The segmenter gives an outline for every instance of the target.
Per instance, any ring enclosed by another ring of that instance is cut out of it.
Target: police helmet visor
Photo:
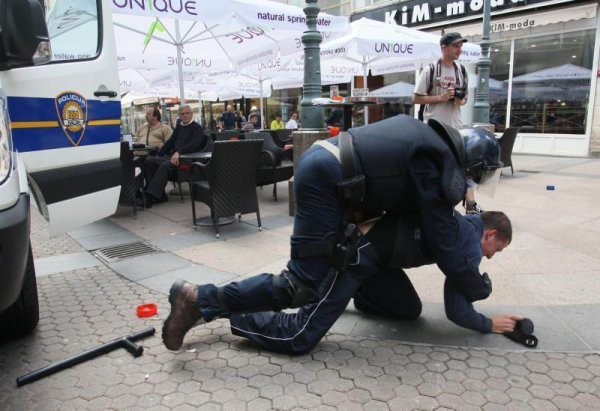
[[[500,179],[501,173],[501,168],[496,165],[494,166],[482,166],[483,170],[478,184],[477,191],[491,198],[495,195],[496,188]]]

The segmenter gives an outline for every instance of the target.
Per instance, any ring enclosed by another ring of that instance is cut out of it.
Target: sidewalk
[[[287,214],[287,185],[279,184],[279,204],[273,204],[270,186],[259,191],[263,232],[257,231],[255,215],[244,215],[242,222],[223,227],[217,240],[211,227],[193,229],[189,196],[182,205],[176,195],[169,202],[138,213],[135,220],[130,207],[122,207],[115,216],[54,239],[48,239],[45,223],[35,211],[32,224],[42,317],[36,333],[20,341],[0,344],[0,400],[10,409],[288,409],[300,408],[375,409],[585,409],[600,408],[600,330],[596,325],[600,310],[600,206],[600,160],[514,155],[515,175],[505,174],[493,200],[479,195],[478,200],[485,208],[505,211],[513,221],[514,243],[492,260],[483,261],[482,270],[490,274],[495,289],[490,299],[475,305],[483,314],[516,313],[533,318],[540,343],[537,349],[528,351],[499,335],[482,335],[459,328],[445,319],[442,301],[443,276],[435,266],[408,271],[424,303],[423,317],[415,323],[388,321],[360,314],[351,305],[313,353],[295,358],[257,350],[242,339],[232,336],[224,319],[198,327],[188,334],[180,353],[166,351],[159,337],[162,320],[137,318],[134,307],[144,301],[158,302],[160,318],[168,314],[167,291],[174,279],[184,278],[197,283],[223,283],[263,272],[277,272],[286,266],[293,220]],[[18,376],[98,344],[149,327],[157,328],[157,335],[140,342],[145,348],[144,355],[135,359],[122,349],[18,389],[13,380]],[[152,253],[111,262],[96,256],[102,247],[143,242],[155,249]],[[199,216],[208,215],[208,208],[200,208]]]

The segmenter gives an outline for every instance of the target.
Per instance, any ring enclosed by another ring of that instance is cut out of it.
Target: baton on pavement
[[[16,381],[19,387],[35,381],[59,371],[83,362],[122,347],[126,349],[135,357],[139,357],[143,352],[143,347],[133,343],[138,340],[155,334],[155,329],[151,327],[143,331],[123,337],[118,338],[114,340],[71,357],[57,362],[17,378]]]

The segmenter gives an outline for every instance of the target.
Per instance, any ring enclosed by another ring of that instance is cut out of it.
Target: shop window
[[[410,72],[406,72],[386,74],[382,76],[376,76],[372,79],[382,78],[382,82],[373,81],[369,78],[370,91],[369,95],[377,98],[381,105],[373,108],[370,113],[378,109],[382,110],[382,119],[392,117],[401,114],[413,116],[413,108],[412,97],[415,86],[415,74],[413,70]],[[379,87],[373,87],[372,84],[377,84]]]
[[[495,125],[495,129],[498,133],[504,131],[506,127],[506,120],[508,100],[508,82],[510,71],[510,54],[511,42],[510,40],[492,43],[490,47],[490,56],[492,63],[490,70],[489,90],[490,102],[490,122]]]
[[[587,122],[587,109],[589,101],[594,49],[595,30],[581,31],[520,39],[515,40],[514,64],[512,83],[510,125],[521,127],[521,132],[561,134],[584,134]]]

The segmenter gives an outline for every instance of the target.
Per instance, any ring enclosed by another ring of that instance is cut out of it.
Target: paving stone
[[[145,347],[144,356],[134,358],[124,350],[118,350],[17,390],[12,384],[0,384],[0,403],[11,409],[126,409],[130,410],[203,409],[312,409],[316,410],[395,409],[486,409],[596,409],[600,401],[600,357],[597,353],[518,351],[506,340],[508,349],[455,348],[403,343],[393,340],[401,333],[390,331],[393,326],[379,319],[358,319],[351,308],[346,314],[354,326],[341,333],[329,333],[313,352],[294,357],[258,349],[241,338],[232,335],[227,320],[217,320],[191,330],[180,352],[166,351],[159,335],[137,342]],[[162,317],[168,306],[166,294],[120,277],[103,264],[38,277],[41,317],[36,333],[19,341],[0,343],[0,381],[13,381],[16,376],[110,340],[150,326],[160,327],[161,321],[135,317],[135,305],[145,301],[157,302]],[[34,234],[43,244],[37,247],[43,257],[82,252],[81,248],[68,236],[60,238],[55,247],[49,245],[53,240]],[[386,337],[355,334],[351,329],[360,321],[371,324],[369,332],[389,332]],[[105,242],[111,235],[110,225],[98,227],[105,232],[80,232],[81,239],[102,235]],[[545,342],[550,338],[545,323],[536,321],[536,330]],[[423,316],[437,325],[427,310],[438,307],[443,317],[443,306],[425,303]],[[503,338],[491,335],[474,337],[468,341],[478,343],[478,337],[505,342]],[[564,312],[553,306],[551,312],[564,317]],[[590,331],[584,337],[594,346]],[[164,269],[156,262],[151,270]],[[517,237],[513,246],[519,246]]]

